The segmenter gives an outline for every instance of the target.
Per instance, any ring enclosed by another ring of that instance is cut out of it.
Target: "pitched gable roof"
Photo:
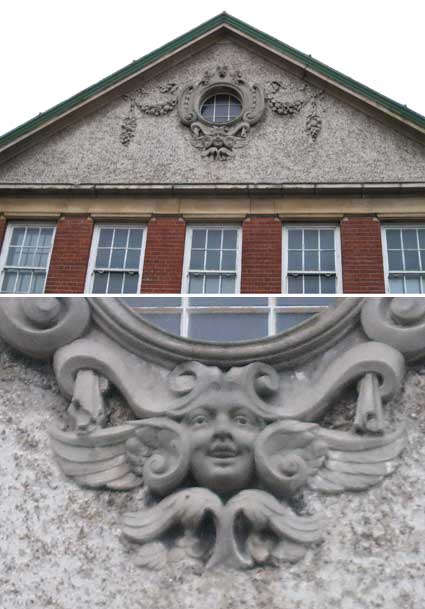
[[[222,32],[232,34],[260,47],[267,52],[273,52],[303,76],[347,95],[361,104],[393,121],[394,126],[402,127],[421,142],[425,142],[425,117],[335,70],[315,59],[272,37],[228,14],[223,12],[186,33],[114,73],[3,135],[0,139],[0,158],[8,158],[29,144],[34,136],[42,131],[46,131],[46,135],[61,127],[60,120],[95,102],[99,106],[102,98],[108,100],[111,93],[118,94],[120,89],[142,73],[152,68],[202,41],[205,46],[211,36],[216,36]]]

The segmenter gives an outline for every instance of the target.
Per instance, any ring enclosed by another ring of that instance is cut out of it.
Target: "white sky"
[[[10,0],[4,0],[1,6],[0,63],[0,135],[6,132],[176,37],[225,10],[232,15],[302,51],[425,116],[425,33],[425,0],[279,0],[228,0],[221,2],[169,0]]]

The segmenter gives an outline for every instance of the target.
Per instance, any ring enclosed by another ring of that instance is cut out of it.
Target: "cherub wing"
[[[180,425],[164,417],[135,421],[131,421],[125,425],[104,429],[99,429],[91,433],[82,435],[74,432],[64,432],[54,427],[50,429],[51,443],[59,464],[64,473],[72,478],[80,485],[91,488],[106,488],[116,490],[129,490],[145,483],[150,489],[159,494],[165,494],[177,487],[187,473],[188,463],[188,451],[183,430]]]
[[[132,471],[132,465],[127,456],[127,441],[135,434],[135,425],[123,425],[117,427],[101,429],[89,434],[81,435],[71,432],[64,432],[54,427],[50,428],[51,445],[59,465],[64,473],[76,481],[79,485],[90,488],[105,488],[117,490],[128,490],[143,485],[143,478]]]
[[[373,436],[366,436],[322,428],[318,425],[291,420],[276,422],[268,427],[257,438],[255,450],[256,465],[259,481],[279,496],[290,496],[305,484],[313,489],[328,493],[338,493],[350,490],[364,490],[378,483],[386,476],[392,473],[397,466],[397,458],[405,446],[405,433],[403,425],[393,433]]]
[[[322,465],[308,481],[309,488],[327,493],[340,493],[346,491],[353,491],[364,490],[379,483],[384,477],[393,473],[398,466],[398,458],[406,443],[405,427],[401,424],[398,429],[392,433],[374,436],[361,436],[351,433],[319,428],[316,433],[317,437],[326,444],[328,448],[326,457]]]

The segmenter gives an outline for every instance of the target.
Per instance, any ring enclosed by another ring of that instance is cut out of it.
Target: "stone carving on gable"
[[[112,299],[2,299],[0,303],[0,335],[17,349],[36,357],[51,357],[61,392],[69,399],[66,428],[50,428],[52,448],[62,472],[82,487],[128,492],[144,489],[143,505],[120,516],[122,534],[131,545],[137,565],[155,569],[185,557],[207,568],[224,563],[237,568],[296,562],[323,540],[325,522],[303,502],[303,489],[336,494],[351,491],[364,491],[379,483],[396,469],[406,440],[403,422],[385,414],[385,403],[396,397],[405,373],[405,361],[416,361],[425,356],[425,309],[416,299],[349,299],[318,317],[316,324],[301,325],[296,331],[267,339],[231,345],[198,343],[174,337],[152,327],[120,301]],[[120,425],[108,426],[107,391],[111,383],[119,390],[134,416]],[[343,428],[332,427],[332,412],[350,386],[357,393],[353,420],[346,417]],[[74,314],[72,333],[68,322]]]
[[[197,84],[189,84],[180,93],[178,106],[180,121],[190,128],[192,136],[191,142],[193,146],[199,149],[202,157],[225,161],[234,156],[235,149],[240,148],[246,145],[251,127],[260,121],[265,110],[263,88],[256,84],[249,85],[239,71],[230,71],[227,66],[218,66],[214,71],[208,70]],[[216,95],[228,95],[239,101],[241,107],[238,113],[224,122],[215,122],[202,111],[204,102]]]
[[[130,106],[127,115],[122,122],[121,129],[120,140],[123,145],[127,147],[135,136],[137,125],[138,113],[156,116],[162,116],[168,114],[173,111],[177,104],[177,97],[175,97],[178,87],[176,83],[167,83],[159,87],[160,94],[169,95],[166,100],[155,103],[143,103],[143,96],[145,93],[143,89],[139,89],[130,94],[125,95],[124,99],[130,102]]]
[[[271,110],[278,115],[292,118],[299,114],[303,108],[309,108],[309,113],[306,118],[305,131],[314,143],[321,132],[322,124],[318,109],[318,100],[323,95],[323,91],[314,92],[305,84],[294,90],[285,86],[282,82],[277,81],[273,81],[267,84],[266,100]]]
[[[250,130],[263,118],[267,106],[278,116],[293,118],[300,114],[305,108],[309,111],[305,119],[305,132],[314,143],[321,132],[322,122],[318,107],[318,101],[324,92],[315,90],[305,84],[294,88],[279,81],[270,81],[263,86],[259,84],[249,84],[240,71],[230,69],[226,66],[218,66],[214,69],[207,70],[198,82],[185,85],[177,96],[179,86],[173,82],[158,86],[159,93],[168,96],[165,101],[143,102],[145,91],[141,88],[123,97],[130,103],[128,113],[121,125],[120,141],[127,148],[135,136],[139,115],[163,116],[168,114],[177,107],[181,123],[190,129],[192,145],[200,151],[201,157],[213,160],[226,161],[234,157],[236,149],[244,147],[248,143]],[[206,112],[205,103],[217,96],[232,99],[239,109],[225,117],[217,119]]]

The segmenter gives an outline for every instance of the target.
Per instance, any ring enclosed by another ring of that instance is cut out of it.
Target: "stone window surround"
[[[94,225],[89,261],[87,267],[87,271],[85,287],[85,293],[91,293],[94,280],[94,275],[100,232],[102,228],[142,229],[143,233],[142,244],[140,256],[140,260],[138,273],[139,275],[136,294],[140,293],[141,284],[142,282],[144,258],[147,238],[147,228],[145,223],[125,223],[127,224],[104,222],[99,222]],[[126,272],[124,268],[122,272]]]
[[[343,293],[342,278],[341,240],[340,235],[340,227],[335,224],[325,223],[285,223],[283,224],[282,247],[282,293],[288,294],[288,230],[295,229],[326,229],[334,231],[335,263],[335,271],[336,283],[336,287],[335,294]],[[319,271],[311,274],[325,275],[328,273]],[[303,275],[306,273],[301,271],[300,270],[299,275]]]
[[[56,230],[56,223],[54,222],[30,220],[31,221],[26,221],[10,220],[7,224],[3,242],[0,253],[0,291],[3,284],[4,274],[7,267],[6,262],[13,232],[16,227],[33,228],[52,228],[53,232],[51,242],[50,249],[46,266],[44,270],[45,273],[43,293],[45,288],[49,270],[52,253],[54,245]],[[32,267],[28,267],[28,270],[33,270]]]
[[[381,236],[383,260],[385,284],[385,292],[391,295],[390,280],[390,274],[388,257],[387,238],[386,233],[387,229],[425,229],[425,223],[421,222],[408,222],[404,223],[396,222],[394,223],[386,223],[381,225]],[[422,278],[421,284],[423,285],[425,278],[425,269],[422,271],[418,270],[412,271],[396,271],[391,273],[404,278],[406,275],[411,274]],[[421,293],[425,292],[425,287],[424,289]],[[404,252],[404,248],[400,251]],[[414,293],[418,295],[418,292]]]
[[[241,278],[242,244],[242,225],[234,223],[224,223],[188,223],[186,227],[185,249],[183,262],[182,285],[182,294],[189,293],[189,271],[192,243],[192,233],[193,229],[226,229],[237,230],[236,261],[236,266],[235,277],[236,275],[235,286],[236,288],[233,294],[240,294]]]

